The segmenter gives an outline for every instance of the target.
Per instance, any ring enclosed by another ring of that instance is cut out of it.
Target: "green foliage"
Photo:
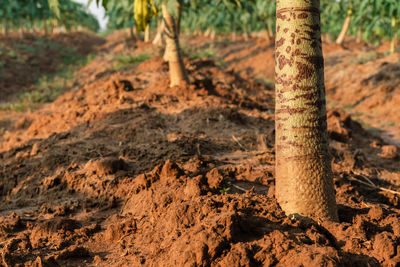
[[[95,17],[87,12],[84,6],[71,0],[0,0],[0,23],[7,29],[17,29],[24,28],[32,30],[36,28],[44,29],[55,26],[64,26],[68,29],[75,27],[81,26],[93,31],[98,31],[99,27],[99,23]]]

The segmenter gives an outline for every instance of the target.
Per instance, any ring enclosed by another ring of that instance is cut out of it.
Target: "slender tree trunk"
[[[129,27],[130,36],[133,41],[136,41],[136,37],[134,33],[134,26],[130,26],[132,27]]]
[[[246,30],[244,30],[243,35],[243,37],[246,42],[249,41],[249,32]]]
[[[210,37],[211,31],[210,27],[209,29],[208,27],[204,33],[204,37],[208,37],[206,38]]]
[[[178,18],[177,19],[177,34],[180,35],[181,29],[181,24],[182,12],[182,8],[183,2],[179,0],[180,1],[177,1]]]
[[[350,9],[347,13],[347,15],[341,31],[339,35],[336,40],[336,43],[342,45],[345,37],[349,28],[351,20],[351,11]]]
[[[395,53],[396,51],[397,36],[398,28],[396,21],[396,18],[394,17],[392,17],[392,26],[393,34],[391,42],[390,51],[391,54]]]
[[[153,41],[153,45],[157,46],[158,47],[162,47],[164,46],[163,37],[164,28],[164,24],[163,20],[162,20],[158,22],[157,31],[157,33]]]
[[[189,83],[189,81],[184,64],[181,53],[179,42],[179,37],[177,33],[176,24],[175,20],[170,14],[167,10],[166,6],[164,3],[162,6],[162,10],[164,21],[165,26],[164,35],[166,38],[166,48],[164,58],[169,63],[170,79],[170,86],[180,86],[184,82]]]
[[[297,215],[314,218],[320,220],[338,220],[337,210],[328,148],[323,58],[321,40],[319,0],[277,0],[275,51],[275,70],[276,104],[275,114],[276,150],[276,197],[281,207],[287,215]]]
[[[150,24],[148,24],[145,29],[144,36],[144,42],[149,42],[150,40]]]
[[[358,28],[357,33],[356,41],[357,43],[361,43],[362,41],[362,32],[361,21],[360,24]]]
[[[30,22],[30,28],[31,32],[35,34],[36,32],[36,31],[33,19],[31,17]]]
[[[210,34],[210,38],[213,40],[215,40],[216,36],[215,30],[212,30]]]
[[[267,21],[265,25],[266,34],[266,38],[268,42],[272,42],[270,41],[273,40],[274,36],[273,37],[273,33],[271,29],[270,23]]]
[[[47,37],[48,33],[47,22],[48,21],[44,20],[43,21],[42,20],[44,33]]]
[[[6,36],[7,38],[9,31],[8,24],[7,20],[4,20],[4,36]]]

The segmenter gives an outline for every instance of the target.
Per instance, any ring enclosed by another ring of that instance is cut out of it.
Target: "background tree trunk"
[[[321,220],[338,220],[337,210],[330,162],[331,158],[328,151],[326,111],[324,79],[324,69],[321,40],[319,0],[277,0],[276,18],[277,18],[275,45],[275,70],[276,100],[275,118],[276,144],[276,196],[280,205],[287,215],[297,215],[315,218]]]
[[[8,24],[7,20],[4,20],[4,36],[6,36],[7,38],[9,31]]]
[[[47,21],[45,20],[42,21],[44,33],[47,37],[48,34]]]
[[[136,36],[134,32],[134,26],[130,26],[129,28],[130,38],[134,41],[136,41]]]
[[[392,24],[393,36],[391,41],[390,52],[392,54],[396,52],[396,48],[397,36],[398,29],[397,22],[395,17],[392,17]]]
[[[148,24],[145,29],[144,36],[144,42],[149,42],[150,40],[150,24]]]
[[[357,43],[361,43],[362,41],[362,31],[361,22],[359,26],[359,28],[358,26],[356,41]]]
[[[164,35],[166,39],[166,48],[164,58],[169,63],[170,79],[170,87],[181,85],[183,81],[184,82],[189,83],[189,81],[183,61],[182,57],[179,43],[179,39],[176,28],[176,24],[174,19],[167,10],[166,6],[164,3],[162,6],[162,10],[164,21]]]
[[[177,3],[178,16],[177,21],[177,34],[180,35],[181,30],[181,26],[182,10],[183,4],[182,0],[178,0]]]
[[[161,21],[158,22],[157,31],[157,33],[152,43],[154,45],[158,47],[163,47],[165,44],[163,36],[164,27],[164,23],[162,19]]]
[[[351,20],[351,10],[349,10],[347,14],[346,18],[341,31],[337,39],[336,38],[336,43],[342,45],[345,37],[349,28]]]

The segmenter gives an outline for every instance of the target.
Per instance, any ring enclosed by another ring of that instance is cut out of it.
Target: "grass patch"
[[[72,59],[65,61],[69,63],[60,68],[56,74],[48,75],[44,75],[40,77],[36,84],[28,88],[16,95],[14,99],[7,103],[0,104],[0,110],[6,111],[7,110],[12,110],[18,112],[23,112],[29,110],[33,110],[40,106],[40,105],[54,101],[61,93],[72,86],[75,71],[87,64],[94,59],[93,55],[86,56],[86,57],[71,55]]]
[[[393,122],[387,122],[385,123],[381,123],[380,126],[385,128],[386,127],[394,127],[395,125],[395,123]]]
[[[183,53],[188,56],[191,60],[205,58],[214,60],[218,59],[217,55],[217,51],[213,43],[210,44],[204,47],[199,47],[189,46],[183,45],[182,48]]]
[[[342,107],[343,109],[347,111],[351,111],[354,107],[354,105],[352,104],[348,105],[346,105]]]
[[[378,59],[388,55],[391,52],[361,52],[355,59],[351,59],[349,62],[353,64],[364,64],[368,62],[377,60]]]
[[[151,55],[148,53],[143,53],[138,55],[128,54],[123,53],[123,54],[118,54],[114,61],[113,68],[115,70],[119,70],[124,69],[133,65],[135,65],[145,61],[151,58]]]

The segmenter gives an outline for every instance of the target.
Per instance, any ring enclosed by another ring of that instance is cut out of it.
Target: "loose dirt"
[[[122,34],[117,34],[102,47],[104,53],[77,73],[77,86],[60,96],[56,101],[22,117],[0,140],[0,248],[3,266],[377,266],[395,266],[400,263],[400,187],[399,148],[387,142],[376,132],[367,131],[344,110],[336,107],[328,110],[328,125],[335,187],[340,219],[339,223],[306,221],[286,217],[277,203],[274,194],[274,90],[257,79],[235,68],[221,69],[214,61],[207,59],[185,60],[192,84],[184,88],[168,88],[168,66],[155,56],[140,64],[118,71],[108,68],[109,60],[107,54],[124,51],[127,45]],[[270,55],[262,60],[263,67],[273,70],[273,59]],[[138,43],[137,51],[146,51],[150,45]],[[246,58],[245,51],[259,51],[254,48],[242,50],[242,57]],[[236,58],[231,52],[227,57]]]

